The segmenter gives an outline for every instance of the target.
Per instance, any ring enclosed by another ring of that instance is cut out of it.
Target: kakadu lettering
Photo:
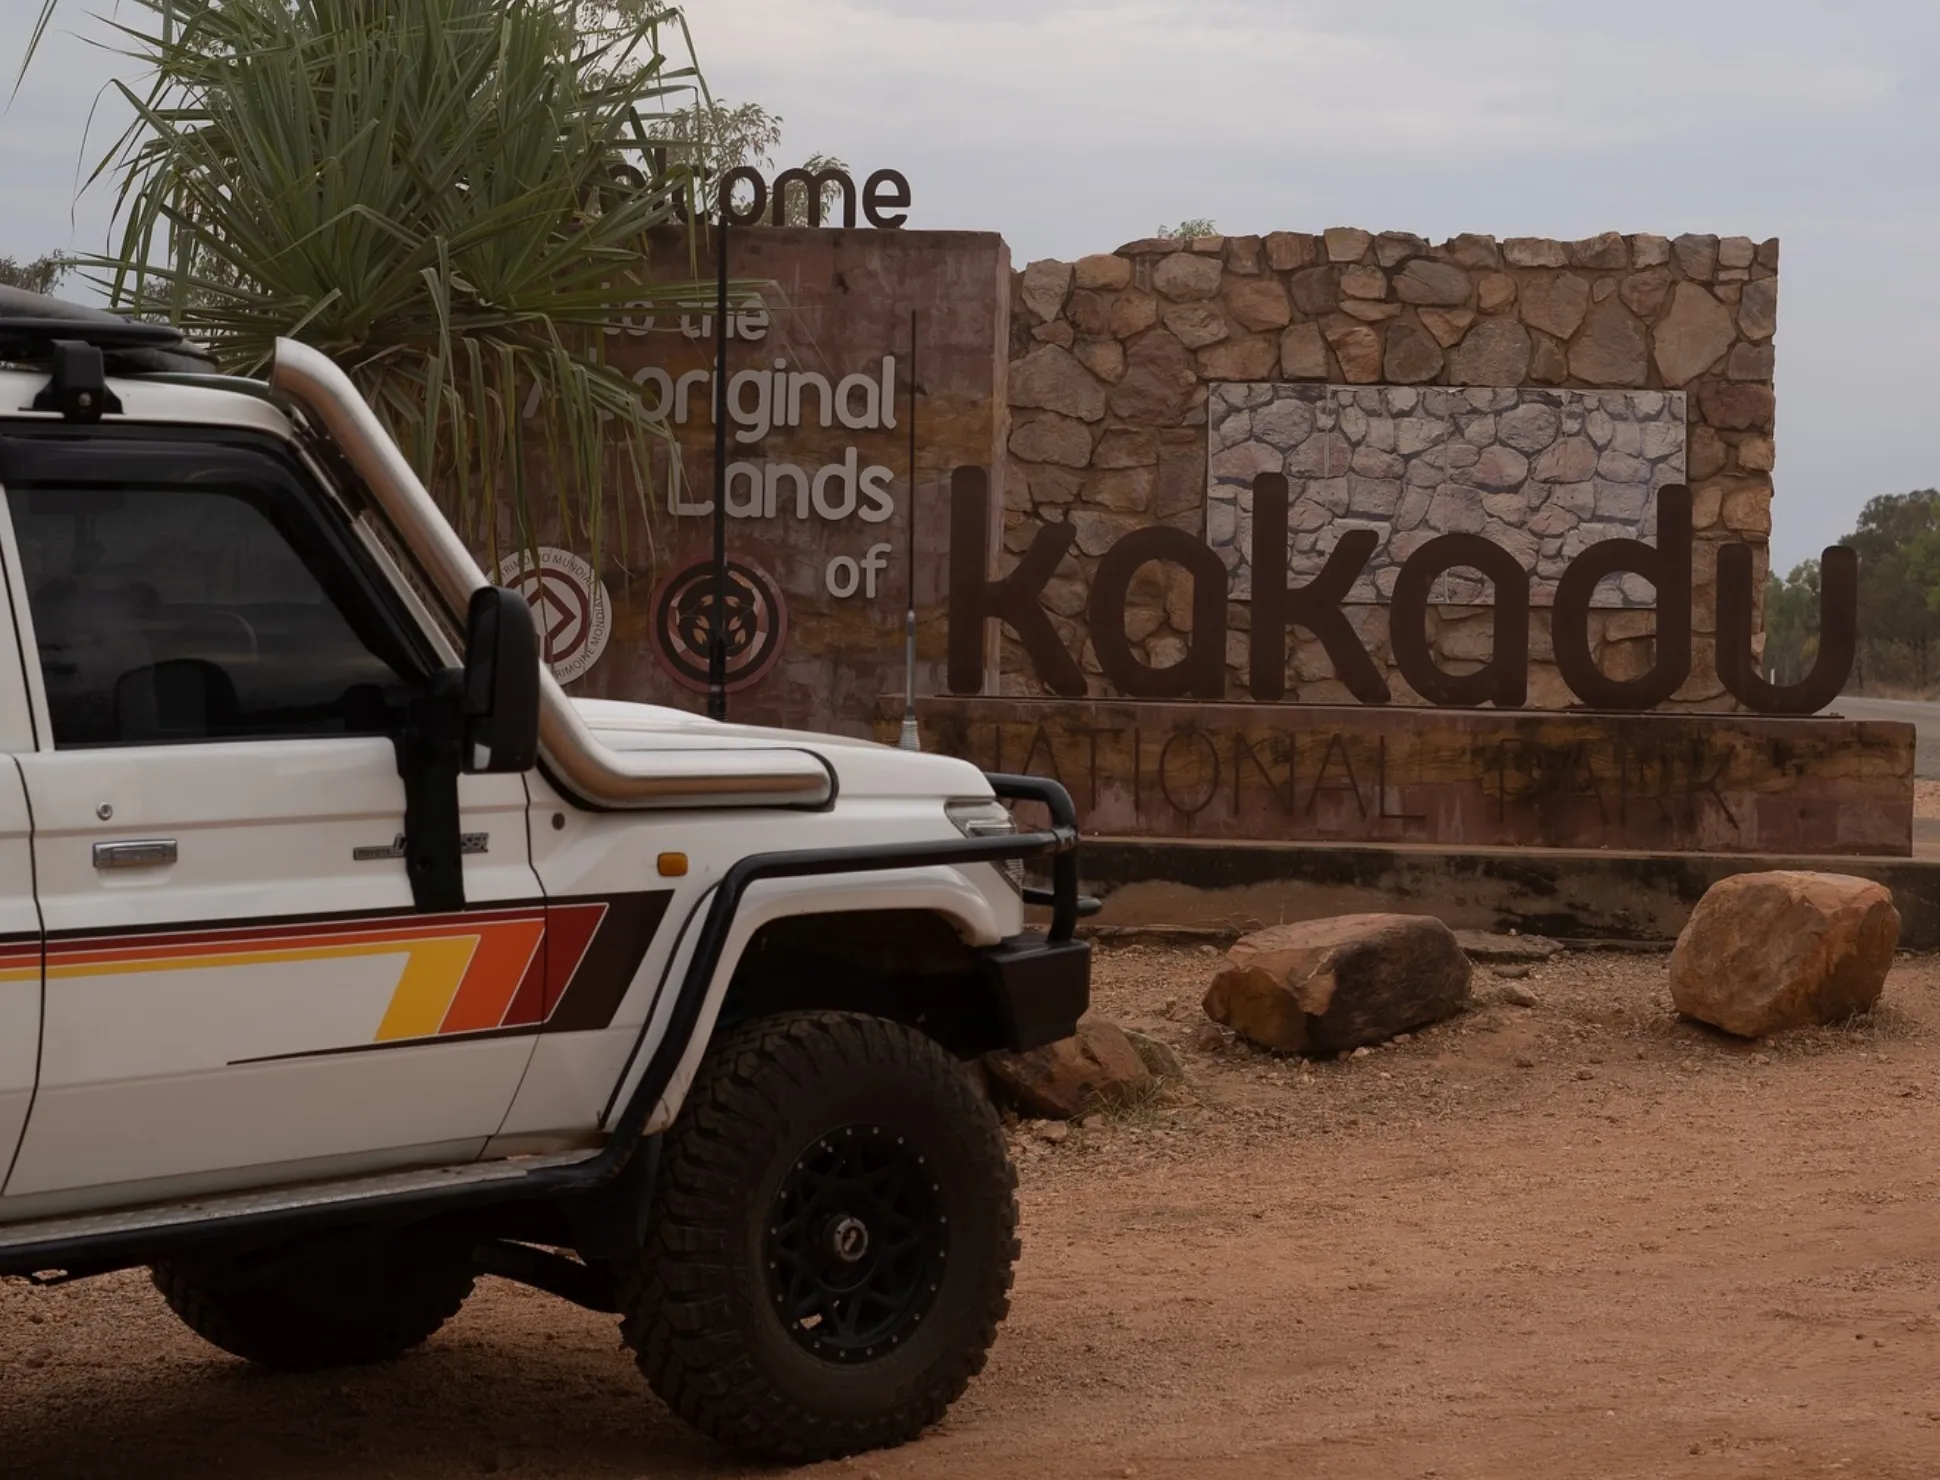
[[[1581,551],[1559,578],[1550,625],[1557,669],[1576,697],[1592,709],[1642,711],[1666,702],[1688,678],[1694,661],[1691,494],[1683,484],[1659,491],[1657,545],[1630,539],[1606,539]],[[1438,706],[1520,708],[1528,700],[1529,577],[1509,551],[1477,535],[1448,534],[1420,546],[1401,568],[1389,607],[1390,639],[1398,671],[1423,699]],[[1182,530],[1156,526],[1122,536],[1099,560],[1086,605],[1092,644],[1106,681],[1129,698],[1224,699],[1227,569],[1215,551]],[[1044,524],[1011,572],[989,577],[990,504],[986,470],[966,467],[952,475],[947,687],[959,695],[982,691],[984,624],[996,619],[1013,629],[1049,689],[1070,698],[1086,694],[1086,678],[1039,599],[1076,537],[1070,523]],[[1254,700],[1284,698],[1288,628],[1299,626],[1321,642],[1340,682],[1363,704],[1386,704],[1392,692],[1342,605],[1378,541],[1367,529],[1344,531],[1320,572],[1302,586],[1287,586],[1288,481],[1280,474],[1260,474],[1253,485],[1250,687]],[[1813,668],[1799,683],[1782,687],[1765,680],[1753,648],[1753,550],[1731,543],[1718,551],[1715,667],[1727,691],[1755,712],[1814,714],[1839,694],[1850,671],[1856,645],[1857,556],[1849,547],[1829,547],[1822,555],[1820,644]],[[1657,590],[1655,662],[1642,676],[1613,680],[1595,662],[1588,629],[1592,598],[1601,580],[1618,573],[1643,575]],[[1492,658],[1474,673],[1453,674],[1436,663],[1425,621],[1435,580],[1457,568],[1480,571],[1494,589]],[[1162,669],[1143,662],[1126,634],[1125,602],[1138,569],[1151,562],[1173,563],[1191,576],[1194,620],[1185,657]]]

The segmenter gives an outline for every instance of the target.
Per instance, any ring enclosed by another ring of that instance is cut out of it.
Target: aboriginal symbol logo
[[[779,659],[787,636],[787,609],[780,587],[766,571],[749,561],[731,558],[727,563],[725,631],[727,691],[736,693],[761,681]],[[666,670],[684,686],[705,692],[709,676],[709,646],[714,629],[715,599],[713,560],[703,557],[677,569],[662,582],[653,599],[653,630],[657,654]]]
[[[580,678],[601,656],[611,633],[611,614],[607,590],[590,563],[572,552],[540,545],[536,570],[528,552],[516,552],[503,558],[498,569],[499,583],[519,590],[530,606],[541,641],[543,657],[561,684]]]

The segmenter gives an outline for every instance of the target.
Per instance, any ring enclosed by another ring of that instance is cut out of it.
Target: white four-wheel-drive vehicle
[[[215,377],[168,331],[14,294],[0,299],[0,590],[10,628],[0,683],[0,1273],[66,1280],[144,1264],[179,1317],[218,1347],[272,1367],[313,1368],[385,1358],[427,1338],[488,1271],[611,1313],[654,1391],[711,1436],[765,1455],[806,1460],[905,1440],[941,1415],[977,1371],[1006,1309],[1018,1218],[1004,1140],[962,1061],[1066,1037],[1088,1001],[1070,801],[1057,786],[855,741],[706,722],[668,709],[569,699],[543,667],[524,600],[489,584],[348,379],[320,352],[284,341],[265,384]],[[1044,803],[1050,825],[1019,832],[1005,800]],[[1051,886],[1025,888],[1021,860],[1043,857]],[[1050,907],[1048,931],[1025,929],[1026,903]]]

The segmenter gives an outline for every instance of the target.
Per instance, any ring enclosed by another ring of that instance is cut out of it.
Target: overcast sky
[[[1613,6],[1547,0],[1331,0],[1160,0],[1082,5],[1049,0],[692,0],[687,10],[716,96],[763,102],[786,119],[781,164],[821,150],[863,171],[895,165],[914,182],[913,227],[997,229],[1019,262],[1103,250],[1185,217],[1210,217],[1231,233],[1353,225],[1443,237],[1461,231],[1574,238],[1605,230],[1782,237],[1774,564],[1782,569],[1842,536],[1866,497],[1940,483],[1930,388],[1940,352],[1940,5],[1930,0],[1628,0]],[[0,256],[102,245],[111,204],[100,189],[74,203],[89,113],[117,64],[86,41],[115,0],[68,0],[59,27],[0,124]],[[40,0],[0,0],[0,59],[10,74]],[[98,144],[118,114],[109,103],[94,124]]]

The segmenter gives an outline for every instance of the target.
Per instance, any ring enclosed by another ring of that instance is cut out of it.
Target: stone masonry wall
[[[1760,591],[1770,524],[1778,242],[1736,237],[1603,234],[1577,242],[1464,235],[1435,246],[1413,234],[1334,228],[1323,233],[1143,240],[1074,262],[1035,261],[1012,279],[1005,548],[1020,554],[1040,521],[1068,520],[1076,527],[1076,546],[1043,598],[1099,696],[1108,693],[1085,629],[1085,595],[1095,561],[1124,532],[1159,522],[1205,537],[1208,499],[1207,400],[1213,382],[1314,382],[1340,385],[1683,390],[1686,408],[1685,474],[1695,495],[1695,645],[1692,676],[1672,703],[1682,707],[1733,708],[1716,677],[1709,637],[1715,626],[1715,557],[1719,544],[1739,540],[1757,549]],[[1133,587],[1126,629],[1147,662],[1165,665],[1182,655],[1191,628],[1190,587],[1184,572],[1148,565]],[[1612,608],[1591,613],[1600,665],[1617,678],[1649,667],[1653,612]],[[1443,666],[1458,672],[1487,657],[1491,623],[1486,607],[1440,606],[1430,616]],[[1297,633],[1289,644],[1288,696],[1307,703],[1350,702],[1317,644]],[[1574,702],[1551,663],[1546,607],[1532,611],[1530,705],[1562,708]],[[1384,606],[1348,609],[1400,702],[1417,702],[1391,662]],[[1247,694],[1247,603],[1230,607],[1226,655],[1231,696]],[[1021,648],[1005,636],[1002,692],[1042,692]]]

